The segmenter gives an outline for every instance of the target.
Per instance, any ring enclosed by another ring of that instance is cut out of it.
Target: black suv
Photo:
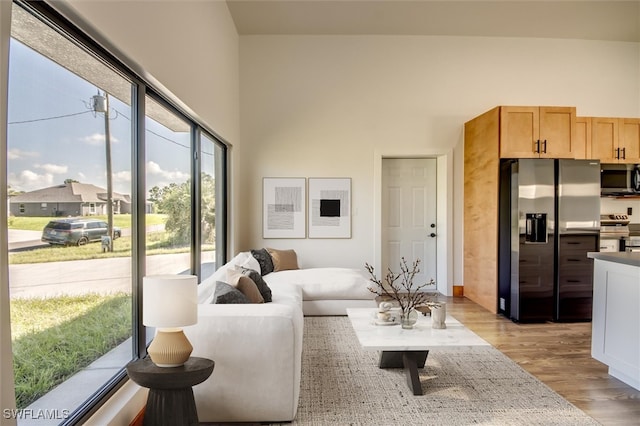
[[[58,219],[50,221],[44,228],[41,240],[50,244],[67,245],[76,245],[80,246],[95,241],[101,241],[102,237],[108,235],[107,230],[107,223],[102,220],[83,218],[66,218],[64,219]],[[114,227],[114,239],[121,236],[121,232],[120,228]]]

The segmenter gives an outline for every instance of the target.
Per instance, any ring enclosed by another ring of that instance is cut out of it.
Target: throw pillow
[[[272,249],[268,248],[267,250],[270,255],[272,259],[273,267],[274,272],[286,270],[292,270],[299,269],[297,261],[297,256],[294,250],[282,250]]]
[[[259,262],[261,275],[266,275],[274,270],[273,262],[271,256],[267,250],[268,249],[262,248],[264,249],[259,249],[251,250],[252,256]]]
[[[249,277],[256,285],[265,302],[272,302],[272,291],[262,277],[260,273],[252,269],[246,268],[239,266],[235,267],[244,275]]]
[[[232,286],[226,283],[219,281],[216,282],[216,287],[213,298],[211,304],[246,304],[250,303],[249,299],[240,291]]]
[[[252,303],[264,303],[264,299],[254,281],[247,276],[242,275],[237,281],[236,288],[242,292],[249,300]]]
[[[242,274],[240,271],[230,269],[227,274],[227,278],[230,285],[236,288],[241,292],[249,299],[250,303],[264,303],[264,300],[257,286],[251,278]]]

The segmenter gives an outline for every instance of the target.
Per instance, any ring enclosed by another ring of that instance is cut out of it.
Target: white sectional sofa
[[[255,270],[256,264],[250,252],[243,252],[217,270],[212,276],[199,285],[198,324],[185,328],[185,333],[194,347],[192,356],[213,359],[216,364],[211,377],[193,389],[200,422],[277,422],[293,420],[296,415],[300,390],[303,328],[303,313],[309,315],[344,315],[346,307],[365,306],[374,307],[374,295],[367,290],[368,280],[361,271],[342,268],[323,268],[288,270],[269,273],[263,277],[271,290],[272,302],[256,304],[211,304],[217,281],[225,281],[229,269],[238,264]]]

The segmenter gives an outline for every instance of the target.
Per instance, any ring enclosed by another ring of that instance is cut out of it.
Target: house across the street
[[[10,214],[14,216],[50,216],[54,217],[103,215],[107,214],[107,190],[98,186],[76,182],[71,182],[16,195],[10,198]],[[131,213],[131,196],[113,192],[113,214],[122,214]]]

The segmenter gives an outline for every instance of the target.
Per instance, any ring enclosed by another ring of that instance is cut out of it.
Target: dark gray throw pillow
[[[261,275],[266,275],[274,271],[274,267],[271,255],[269,253],[266,248],[261,249],[252,249],[251,252],[252,256],[257,260],[260,266],[261,270]]]
[[[259,291],[263,298],[265,303],[268,302],[272,302],[272,292],[262,277],[260,273],[252,269],[246,268],[240,266],[242,274],[248,277],[254,281]]]
[[[246,304],[250,303],[249,299],[239,290],[228,284],[217,280],[213,299],[212,302],[214,304]]]

